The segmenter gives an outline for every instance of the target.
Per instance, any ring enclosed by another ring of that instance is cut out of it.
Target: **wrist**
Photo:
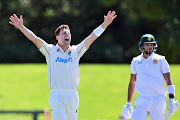
[[[22,29],[24,25],[21,25],[17,28],[21,30]]]
[[[169,95],[172,94],[173,94],[174,97],[175,95],[175,86],[173,85],[168,85],[167,87],[167,91]]]
[[[169,98],[174,98],[174,94],[169,94]]]
[[[99,37],[105,30],[102,26],[101,24],[100,26],[96,28],[93,32],[95,35]]]
[[[108,25],[107,23],[103,22],[101,25],[103,29],[106,29]]]
[[[126,104],[127,105],[131,106],[132,104],[132,102],[131,101],[127,101]]]
[[[167,101],[172,102],[174,101],[174,98],[168,98],[170,99]]]

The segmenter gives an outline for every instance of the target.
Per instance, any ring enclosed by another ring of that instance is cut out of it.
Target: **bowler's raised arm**
[[[107,15],[108,16],[104,16],[104,22],[91,33],[88,37],[84,39],[86,48],[88,49],[93,42],[102,34],[107,27],[108,26],[110,25],[117,16],[115,11],[109,11]]]
[[[38,37],[30,30],[23,25],[23,19],[22,14],[19,19],[16,15],[17,14],[12,14],[14,15],[11,15],[9,19],[10,19],[10,23],[9,21],[10,24],[15,26],[17,28],[30,40],[39,48],[41,48],[42,44],[43,44],[43,40],[39,37]]]

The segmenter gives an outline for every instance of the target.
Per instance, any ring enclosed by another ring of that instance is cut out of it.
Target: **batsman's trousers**
[[[164,95],[157,94],[155,95],[138,95],[134,102],[135,105],[131,120],[146,120],[146,119],[149,114],[149,119],[152,120],[164,120],[166,107],[166,99]]]
[[[54,90],[54,89],[50,91],[49,98],[49,105],[51,109],[52,116],[52,120],[77,120],[78,110],[79,102],[79,98],[77,90],[60,90],[58,89]]]

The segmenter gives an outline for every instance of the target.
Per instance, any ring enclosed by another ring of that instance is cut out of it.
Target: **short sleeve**
[[[44,41],[43,40],[43,44],[42,47],[38,50],[45,56],[49,55],[50,51],[50,49],[52,46]]]
[[[76,44],[76,48],[79,59],[82,57],[87,50],[87,49],[85,45],[84,41],[83,41],[77,45]]]
[[[170,72],[170,68],[168,63],[164,56],[163,56],[161,60],[161,70],[163,74],[166,73]]]
[[[137,74],[136,68],[135,67],[135,63],[134,58],[131,62],[130,68],[131,74]]]

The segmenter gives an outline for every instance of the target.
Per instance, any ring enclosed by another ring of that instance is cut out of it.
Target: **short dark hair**
[[[66,28],[64,29],[69,29],[70,30],[69,26],[64,24],[60,25],[55,31],[55,36],[59,35],[59,34],[61,30],[61,29]]]

